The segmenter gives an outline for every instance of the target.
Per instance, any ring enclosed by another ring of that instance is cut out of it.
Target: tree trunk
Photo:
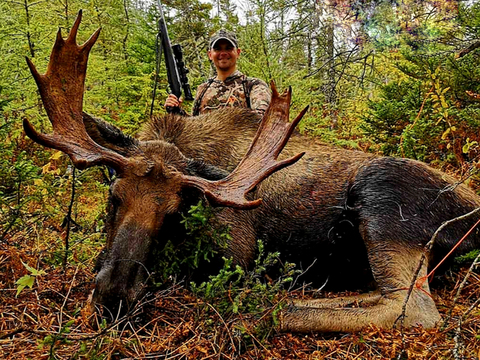
[[[324,74],[324,81],[323,90],[325,98],[325,103],[327,116],[329,116],[331,120],[331,129],[336,129],[338,121],[337,110],[337,94],[336,89],[335,66],[335,48],[334,25],[334,8],[326,1],[324,9],[324,25],[325,47],[325,53],[327,65]]]
[[[124,55],[124,59],[127,60],[128,58],[127,45],[130,29],[130,22],[128,8],[128,0],[124,0],[123,4],[124,6],[125,18],[126,22],[125,31],[125,35],[122,41],[122,46]]]
[[[26,17],[27,29],[26,33],[27,39],[28,44],[31,57],[34,58],[35,56],[35,46],[31,36],[30,29],[30,17],[28,0],[24,0],[24,5]]]

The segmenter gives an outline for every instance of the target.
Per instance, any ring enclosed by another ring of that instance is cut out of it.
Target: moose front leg
[[[339,308],[355,305],[360,307],[364,305],[373,305],[378,303],[381,298],[381,293],[377,290],[368,293],[350,296],[339,297],[335,298],[321,299],[305,299],[293,300],[292,305],[296,307],[325,308]]]
[[[402,314],[405,300],[412,280],[422,254],[420,250],[414,251],[399,247],[395,248],[390,242],[388,247],[375,248],[369,249],[369,258],[373,273],[379,288],[379,295],[372,294],[341,298],[336,303],[334,299],[324,299],[326,301],[296,302],[282,313],[280,319],[281,331],[304,332],[356,332],[371,324],[384,328],[391,328],[396,325],[398,320]],[[427,328],[432,328],[441,319],[431,296],[427,281],[419,288],[414,288],[407,303],[403,325],[408,326],[421,325]],[[343,306],[356,301],[360,306],[367,305],[366,307],[350,308],[335,308],[339,305]],[[420,271],[419,278],[424,277],[428,271],[425,263]]]

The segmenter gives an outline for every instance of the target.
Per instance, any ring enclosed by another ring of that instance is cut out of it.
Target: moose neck
[[[174,145],[188,158],[200,158],[206,163],[230,170],[238,163],[250,144],[257,130],[260,119],[258,115],[247,109],[228,108],[194,117],[185,117],[172,115],[156,118],[145,126],[139,134],[139,141],[163,140]]]

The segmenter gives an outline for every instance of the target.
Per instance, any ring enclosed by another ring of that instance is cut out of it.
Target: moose
[[[320,284],[326,283],[333,289],[370,289],[359,295],[329,299],[293,300],[281,315],[281,330],[296,332],[355,332],[371,324],[386,328],[393,327],[400,315],[404,314],[404,325],[431,328],[441,319],[431,295],[428,280],[410,288],[415,275],[423,277],[476,222],[471,216],[441,230],[431,252],[425,253],[425,245],[442,223],[480,207],[480,198],[471,190],[445,174],[418,161],[380,156],[326,145],[298,133],[294,129],[307,109],[289,124],[290,90],[280,94],[272,82],[272,102],[262,119],[247,109],[226,109],[194,117],[184,117],[170,114],[153,119],[145,125],[136,138],[125,135],[121,130],[82,111],[84,84],[89,52],[99,36],[99,29],[82,45],[77,45],[76,38],[82,15],[81,10],[66,40],[58,32],[46,73],[41,76],[31,61],[27,60],[54,130],[52,135],[38,133],[28,121],[24,121],[25,132],[35,143],[67,153],[78,169],[107,164],[119,174],[111,186],[106,231],[106,251],[100,263],[93,295],[93,302],[107,306],[134,303],[143,291],[153,247],[163,245],[168,237],[180,228],[178,214],[204,198],[217,209],[216,221],[229,227],[231,238],[222,254],[247,269],[255,259],[257,239],[264,240],[268,249],[281,252],[282,258],[296,264]],[[480,246],[480,237],[476,232],[458,247],[455,255]]]

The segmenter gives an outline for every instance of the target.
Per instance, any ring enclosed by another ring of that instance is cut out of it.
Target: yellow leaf
[[[63,152],[59,151],[56,151],[50,158],[50,160],[58,160],[63,156]]]
[[[34,181],[34,185],[37,186],[42,186],[44,183],[42,179],[35,179]]]
[[[449,128],[442,134],[441,138],[444,140],[446,139],[451,131],[451,128]],[[447,147],[448,149],[448,146]]]
[[[49,173],[49,169],[51,165],[50,161],[49,163],[45,164],[42,168],[42,173],[44,174]]]
[[[448,109],[448,104],[446,102],[444,97],[442,96],[441,95],[441,100],[442,106],[444,109]]]

